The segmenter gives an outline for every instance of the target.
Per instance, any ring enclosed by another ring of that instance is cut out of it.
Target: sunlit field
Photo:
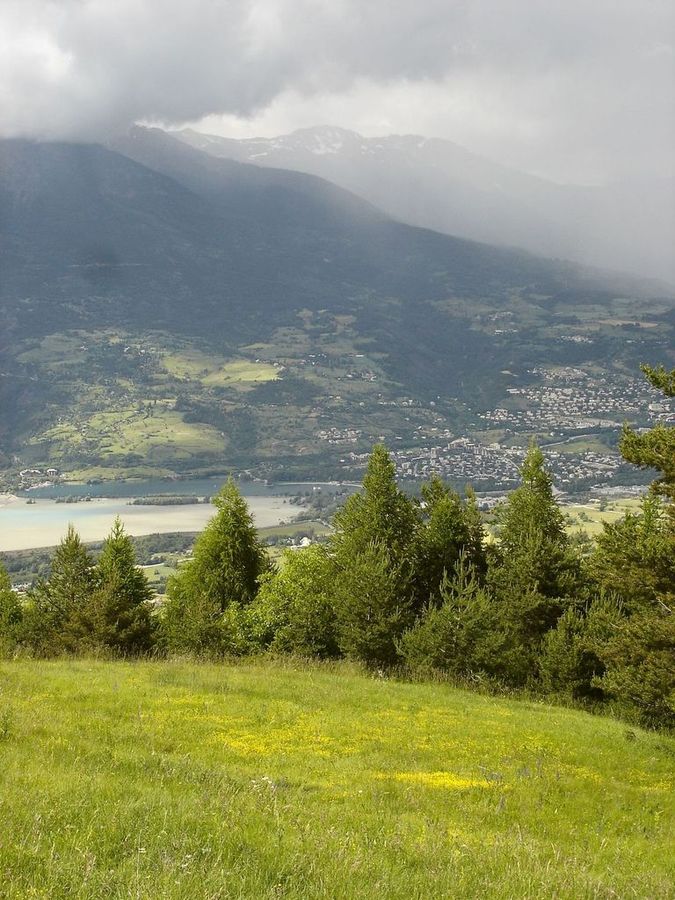
[[[18,661],[0,664],[0,880],[2,897],[358,898],[501,898],[672,897],[674,739],[630,728],[619,721],[532,702],[510,701],[464,692],[442,684],[407,684],[366,675],[348,667],[265,662],[215,666],[184,662]]]

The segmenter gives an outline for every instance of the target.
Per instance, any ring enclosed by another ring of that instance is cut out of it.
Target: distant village
[[[410,449],[392,449],[400,476],[407,479],[427,478],[434,474],[453,481],[471,483],[477,488],[509,489],[518,483],[520,465],[524,457],[527,436],[534,434],[544,451],[557,487],[563,491],[590,488],[601,494],[627,469],[617,449],[604,446],[597,436],[610,434],[617,439],[624,421],[638,422],[641,427],[651,427],[659,422],[671,424],[675,422],[675,406],[650,388],[642,379],[625,379],[621,384],[613,384],[604,377],[592,377],[574,366],[554,369],[534,368],[530,373],[541,384],[508,388],[505,406],[476,412],[475,433],[496,432],[502,438],[487,443],[470,434],[456,436],[448,429],[418,429],[417,438],[425,443]],[[319,437],[331,443],[347,445],[360,443],[361,431],[353,428],[341,429],[332,428],[319,432]],[[341,461],[345,470],[365,463],[368,454],[354,449]]]

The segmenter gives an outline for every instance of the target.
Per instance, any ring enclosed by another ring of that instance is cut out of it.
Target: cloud
[[[673,160],[675,59],[673,37],[675,14],[670,0],[549,0],[230,0],[2,0],[0,7],[0,128],[5,136],[96,139],[143,119],[173,124],[203,120],[238,133],[258,127],[280,130],[327,120],[366,131],[416,131],[449,138],[510,162],[571,178],[611,173],[667,171]]]

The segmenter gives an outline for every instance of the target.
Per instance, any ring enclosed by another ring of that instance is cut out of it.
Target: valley
[[[566,491],[635,483],[635,471],[622,465],[615,447],[624,420],[642,427],[672,419],[672,403],[661,403],[639,375],[640,362],[668,364],[675,356],[675,294],[664,285],[450,237],[395,222],[360,199],[313,176],[217,159],[157,129],[134,128],[110,146],[0,142],[0,193],[8,213],[0,299],[5,325],[0,344],[0,489],[15,490],[48,480],[81,481],[232,473],[272,480],[358,480],[372,444],[383,440],[392,450],[402,477],[416,479],[437,472],[460,487],[469,480],[480,490],[507,489],[531,437],[546,447],[555,478]]]

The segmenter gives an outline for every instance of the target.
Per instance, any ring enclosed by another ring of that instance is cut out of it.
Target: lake
[[[109,532],[115,516],[119,515],[130,535],[136,536],[153,533],[184,532],[200,531],[216,511],[212,504],[193,504],[173,506],[130,505],[126,499],[112,498],[97,498],[87,502],[59,503],[50,499],[39,499],[28,505],[25,498],[12,498],[0,495],[0,551],[16,550],[57,545],[71,521],[85,542],[102,540]],[[273,526],[292,519],[299,512],[298,507],[285,502],[283,496],[250,496],[246,498],[255,523],[259,527]]]

